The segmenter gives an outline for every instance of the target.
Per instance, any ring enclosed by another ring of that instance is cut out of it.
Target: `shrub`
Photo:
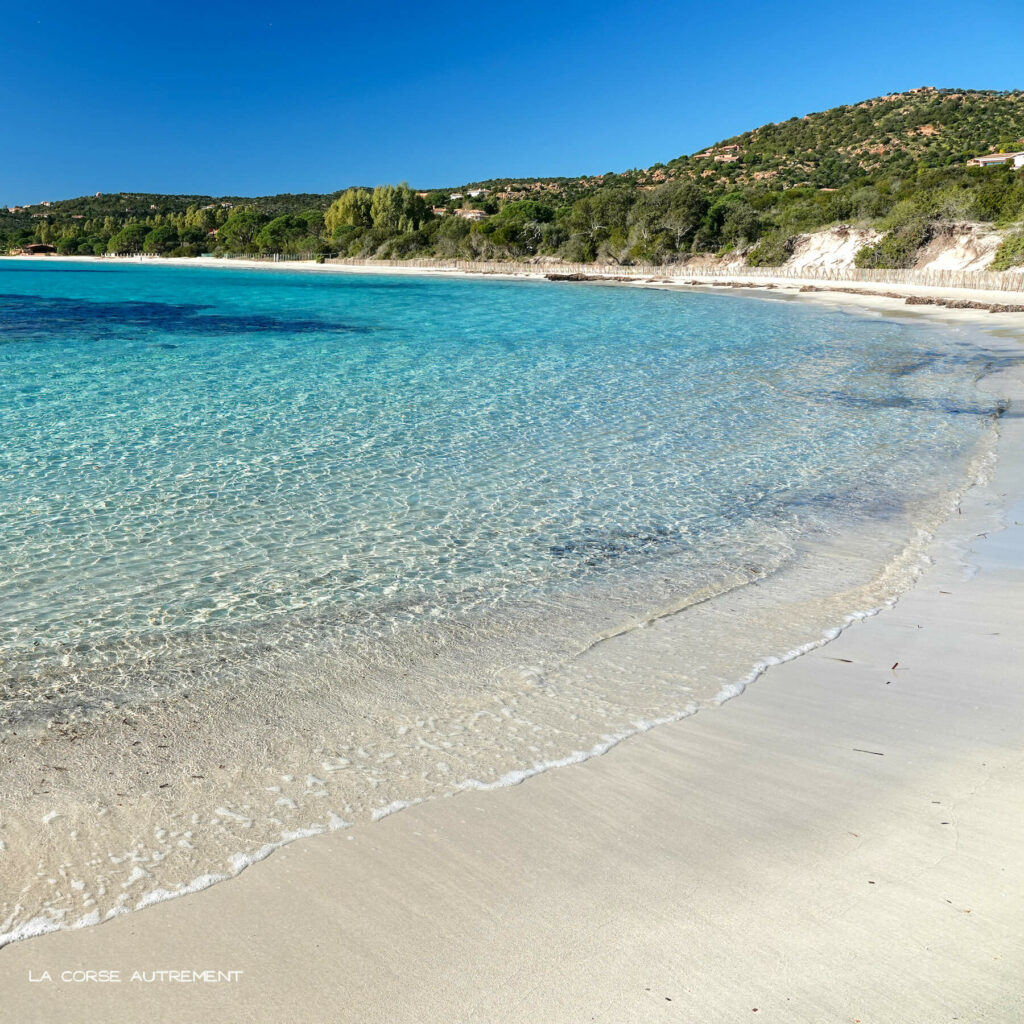
[[[855,264],[858,268],[869,269],[904,269],[912,267],[916,261],[919,249],[932,237],[933,225],[922,217],[893,228],[876,244],[862,247],[855,256]]]
[[[748,265],[758,267],[763,266],[767,267],[782,266],[792,254],[794,249],[794,238],[785,236],[777,233],[773,233],[763,237],[757,245],[747,254],[746,261]]]
[[[592,262],[596,257],[596,248],[592,238],[583,232],[578,232],[571,235],[562,248],[563,258],[570,262],[578,262],[583,263]]]
[[[177,258],[187,257],[190,258],[197,257],[203,254],[203,246],[195,243],[191,243],[181,245],[169,251],[166,255]]]
[[[1019,230],[1005,237],[997,252],[989,269],[994,270],[1005,270],[1024,265],[1024,231]]]
[[[902,229],[910,225],[916,224],[922,220],[922,213],[920,205],[916,200],[902,199],[895,204],[878,226],[884,231],[891,231],[895,229]]]

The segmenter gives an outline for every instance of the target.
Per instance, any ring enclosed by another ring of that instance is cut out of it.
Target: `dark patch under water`
[[[282,316],[256,313],[240,314],[213,314],[206,312],[211,306],[143,301],[105,302],[93,300],[44,297],[15,294],[0,294],[0,344],[51,341],[65,333],[73,334],[76,340],[101,340],[120,330],[207,335],[230,335],[257,332],[277,332],[293,334],[320,333],[368,333],[375,329],[370,326],[319,318]]]
[[[596,561],[649,551],[683,541],[687,534],[676,528],[657,526],[648,531],[639,532],[616,529],[603,536],[589,536],[562,541],[549,547],[550,554],[560,558],[582,558],[592,565]]]
[[[855,408],[874,409],[903,409],[952,415],[964,415],[984,417],[999,416],[1003,411],[997,403],[990,404],[983,402],[967,404],[960,402],[906,395],[862,396],[831,390],[814,393],[812,397],[825,401]]]

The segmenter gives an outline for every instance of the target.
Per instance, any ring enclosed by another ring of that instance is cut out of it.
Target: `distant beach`
[[[745,294],[830,304],[843,303],[868,309],[890,311],[906,305],[909,298],[916,314],[938,315],[947,321],[970,322],[979,319],[990,326],[996,323],[1019,324],[1024,320],[1024,311],[988,311],[987,307],[1024,306],[1024,293],[981,287],[958,287],[909,281],[887,282],[883,271],[878,281],[847,280],[838,269],[832,281],[808,268],[805,277],[797,270],[774,274],[770,270],[754,272],[742,266],[724,266],[709,274],[704,263],[645,268],[641,275],[633,268],[602,264],[574,265],[570,268],[556,261],[518,264],[461,261],[427,260],[410,261],[407,267],[399,261],[334,261],[251,259],[205,256],[187,258],[137,256],[71,257],[18,255],[0,257],[0,266],[7,262],[34,265],[49,263],[146,265],[245,269],[269,271],[429,277],[553,280],[644,288],[691,290],[742,290]],[[963,271],[963,279],[1006,276]],[[981,309],[968,308],[976,303]]]

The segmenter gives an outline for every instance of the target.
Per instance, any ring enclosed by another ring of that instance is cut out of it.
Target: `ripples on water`
[[[33,762],[34,790],[5,781],[12,811],[0,823],[0,876],[13,890],[36,873],[37,822],[52,813],[41,848],[53,886],[34,881],[0,908],[0,929],[105,916],[224,869],[296,830],[372,816],[383,808],[600,745],[604,737],[709,700],[763,655],[782,652],[905,583],[914,561],[905,552],[961,485],[995,410],[974,385],[989,356],[954,332],[746,298],[523,282],[408,279],[175,268],[50,266],[0,269],[0,519],[4,568],[0,580],[0,709],[11,749]],[[125,811],[115,797],[129,792],[145,813]],[[616,647],[594,655],[594,642],[616,634]],[[632,626],[662,623],[640,642]],[[26,738],[49,725],[42,748]]]

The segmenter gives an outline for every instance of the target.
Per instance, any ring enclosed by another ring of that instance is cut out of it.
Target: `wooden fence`
[[[720,267],[690,266],[679,264],[658,266],[640,265],[626,266],[577,263],[534,263],[510,261],[478,261],[434,259],[372,260],[353,258],[327,258],[326,263],[383,269],[396,268],[462,271],[472,273],[488,273],[574,275],[590,278],[617,278],[662,280],[685,279],[720,279],[741,280],[767,278],[782,278],[797,281],[824,281],[975,289],[1005,292],[1024,292],[1024,271],[991,272],[956,270],[878,270],[851,268]]]
[[[276,263],[281,262],[311,262],[321,258],[320,254],[309,251],[298,253],[233,253],[219,254],[218,258]],[[326,257],[331,262],[337,262],[334,258]]]
[[[685,264],[624,266],[618,265],[578,263],[533,263],[525,261],[448,260],[436,258],[384,259],[343,258],[327,256],[322,260],[327,264],[386,270],[391,268],[457,271],[482,274],[525,274],[571,276],[586,278],[662,280],[681,280],[716,279],[742,281],[777,278],[806,282],[840,282],[885,285],[902,285],[1024,293],[1024,270],[998,272],[982,271],[923,269],[887,270],[817,267],[803,268],[734,266],[730,267],[689,266]],[[229,258],[278,262],[308,261],[319,258],[311,253],[296,254],[232,254]]]

